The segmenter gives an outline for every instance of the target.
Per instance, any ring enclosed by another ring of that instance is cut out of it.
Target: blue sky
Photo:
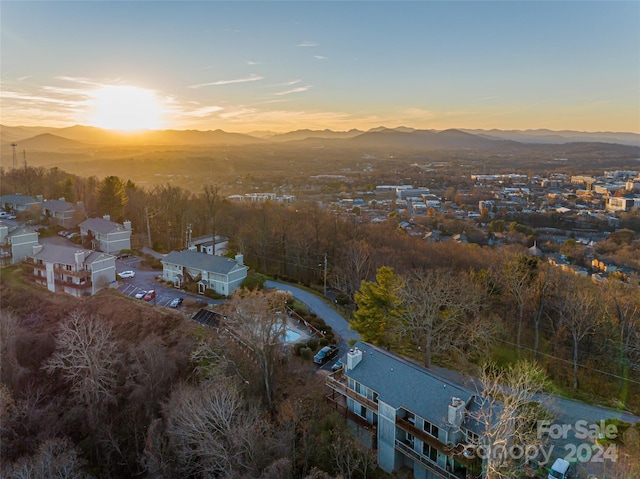
[[[287,131],[301,128],[342,130],[401,125],[427,129],[466,128],[537,129],[640,132],[640,2],[514,1],[452,1],[372,2],[260,1],[107,2],[103,1],[3,1],[0,5],[0,123],[8,125],[64,126],[95,123],[96,91],[109,86],[130,87],[153,95],[157,128],[208,129],[243,132],[258,130]]]

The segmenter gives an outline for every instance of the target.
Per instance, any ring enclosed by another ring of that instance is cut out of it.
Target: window
[[[468,443],[474,444],[478,444],[479,442],[479,435],[469,430],[465,430],[466,435],[466,439]]]
[[[422,454],[428,458],[433,462],[437,463],[437,453],[438,453],[437,449],[425,443],[423,443],[423,449]]]
[[[412,424],[415,425],[415,416],[413,413],[407,412],[406,415],[406,420]]]
[[[438,438],[439,428],[433,424],[425,420],[424,423],[424,431],[428,433],[430,435],[436,438]]]
[[[367,410],[365,406],[361,405],[360,406],[360,416],[366,419],[367,415]]]

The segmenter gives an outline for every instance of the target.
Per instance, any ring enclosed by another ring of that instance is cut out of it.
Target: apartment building
[[[389,473],[402,467],[411,468],[416,479],[430,479],[435,478],[454,479],[480,477],[481,465],[480,460],[465,453],[465,446],[482,436],[481,426],[473,420],[469,413],[478,407],[475,393],[449,381],[429,370],[375,346],[359,341],[348,353],[342,369],[329,375],[326,382],[329,392],[327,398],[332,406],[346,415],[355,434],[362,442],[376,450],[379,467]]]
[[[56,293],[65,293],[76,297],[89,296],[94,294],[103,289],[115,284],[116,279],[115,256],[109,254],[73,247],[45,244],[34,248],[29,263],[33,268],[33,280],[38,284],[46,287],[50,291]]]

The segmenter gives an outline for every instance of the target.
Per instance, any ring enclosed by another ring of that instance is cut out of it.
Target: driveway
[[[324,301],[315,295],[297,287],[288,284],[271,281],[265,281],[265,287],[291,292],[294,297],[303,303],[314,313],[321,318],[345,341],[360,339],[360,335],[349,328],[349,322]]]

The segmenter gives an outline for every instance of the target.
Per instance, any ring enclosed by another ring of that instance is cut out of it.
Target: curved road
[[[306,305],[313,312],[319,317],[323,319],[340,337],[346,341],[360,339],[360,335],[349,328],[349,322],[324,301],[313,294],[294,286],[269,280],[265,282],[265,287],[291,292],[294,297]]]

